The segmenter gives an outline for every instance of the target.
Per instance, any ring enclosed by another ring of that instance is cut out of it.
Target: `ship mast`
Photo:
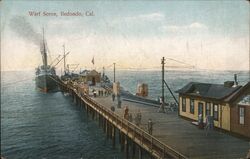
[[[43,62],[44,68],[46,71],[47,73],[47,55],[45,43],[44,32],[44,27],[43,30]]]
[[[63,46],[63,50],[64,56],[63,54],[64,60],[64,73],[66,76],[66,61],[65,48],[65,43]]]

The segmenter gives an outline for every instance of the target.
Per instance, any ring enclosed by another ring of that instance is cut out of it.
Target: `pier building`
[[[194,121],[198,121],[199,115],[204,124],[206,121],[206,116],[209,115],[213,117],[214,125],[217,128],[222,129],[226,131],[236,133],[245,137],[250,137],[250,120],[249,122],[250,114],[249,96],[250,88],[249,83],[244,86],[234,85],[234,82],[228,81],[223,84],[213,84],[205,83],[191,82],[186,85],[182,88],[175,92],[179,93],[179,115],[184,118]]]
[[[79,81],[84,82],[85,82],[91,85],[95,85],[100,84],[101,80],[101,73],[99,73],[95,70],[90,70],[92,71],[88,70],[85,70],[80,73]]]
[[[250,82],[247,83],[247,84],[242,87],[236,92],[226,99],[226,101],[230,103],[230,127],[231,128],[230,131],[246,137],[250,138]]]

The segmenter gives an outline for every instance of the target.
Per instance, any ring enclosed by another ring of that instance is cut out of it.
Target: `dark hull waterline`
[[[58,87],[56,82],[57,81],[53,80],[57,78],[57,76],[49,75],[38,75],[35,80],[36,82],[37,89],[38,88],[42,91],[46,92],[50,91],[54,91],[57,90]]]

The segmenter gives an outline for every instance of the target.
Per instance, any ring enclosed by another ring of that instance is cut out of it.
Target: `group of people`
[[[106,90],[100,89],[97,91],[94,89],[93,88],[92,92],[95,98],[97,96],[97,92],[98,92],[98,96],[107,96],[111,93],[110,92]]]
[[[135,114],[133,119],[133,116],[130,112],[129,114],[129,109],[127,105],[124,110],[124,116],[123,114],[124,119],[126,119],[131,122],[133,122],[133,120],[138,127],[141,123],[141,120],[142,116],[139,108],[138,110]]]
[[[199,128],[204,128],[206,131],[206,136],[210,130],[213,130],[214,126],[214,121],[213,116],[209,115],[206,116],[206,120],[204,125],[203,120],[202,114],[199,114],[198,119],[198,124]]]
[[[132,113],[129,113],[129,109],[127,105],[124,109],[123,118],[131,122],[133,122],[134,120],[135,125],[140,126],[141,124],[142,115],[140,111],[140,110],[139,108],[135,114],[134,115],[134,119]],[[153,124],[152,119],[149,119],[148,122],[148,127],[147,125],[148,131],[148,133],[152,135],[153,129]],[[119,93],[117,96],[118,105],[118,109],[120,105],[121,108],[121,101]],[[112,95],[112,101],[115,101],[115,97],[116,97],[114,93]],[[112,106],[111,109],[113,111],[115,110],[114,106]]]
[[[142,115],[141,114],[140,110],[139,108],[135,115],[134,120],[135,124],[138,126],[142,125],[141,124]],[[131,122],[133,122],[133,118],[131,113],[129,113],[129,110],[127,105],[124,110],[124,116],[123,114],[124,119],[126,119]],[[153,124],[151,117],[148,121],[147,130],[148,128],[148,132],[151,136],[153,132],[153,126],[154,122]]]
[[[205,124],[206,136],[209,130],[213,130],[214,125],[214,121],[213,116],[209,115],[207,115],[206,118],[206,126]]]

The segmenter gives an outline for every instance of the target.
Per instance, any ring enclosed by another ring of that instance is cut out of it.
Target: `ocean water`
[[[1,155],[9,159],[34,159],[38,158],[51,159],[60,158],[71,159],[83,158],[92,159],[96,158],[105,159],[123,158],[123,152],[120,152],[119,148],[113,149],[112,146],[111,141],[106,139],[106,136],[96,121],[86,118],[86,113],[80,107],[75,105],[70,97],[66,97],[60,92],[45,94],[35,89],[34,72],[2,72],[1,99]]]
[[[113,149],[110,140],[106,140],[106,136],[98,126],[97,122],[87,118],[85,112],[80,107],[75,105],[70,97],[66,97],[60,92],[45,94],[35,89],[34,72],[2,72],[1,77],[1,155],[8,159],[44,158],[68,158],[99,158],[103,159],[124,158],[123,152],[120,152],[119,148]],[[200,82],[221,83],[225,81],[234,79],[234,73],[238,74],[239,84],[244,85],[249,79],[249,72],[245,71],[219,71],[215,72],[201,71],[166,71],[165,75],[165,79],[173,91],[177,90],[192,81]],[[149,98],[156,99],[161,93],[161,71],[116,71],[116,78],[126,90],[135,93],[137,84],[143,82],[149,84]],[[166,91],[167,100],[173,100],[167,90]],[[112,72],[106,72],[106,73],[112,81]]]
[[[234,74],[237,74],[237,77],[239,85],[245,85],[250,79],[250,71],[205,71],[207,70],[199,71],[186,71],[166,70],[164,78],[165,80],[176,97],[178,97],[178,94],[174,92],[181,88],[190,82],[200,82],[207,83],[222,84],[226,81],[234,81]],[[161,82],[162,76],[161,71],[116,71],[116,81],[119,81],[124,88],[134,94],[136,93],[136,88],[139,83],[144,83],[148,84],[148,88],[149,94],[148,98],[157,100],[156,99],[161,96]],[[165,100],[172,102],[174,100],[167,88],[165,86]],[[111,81],[113,81],[113,72],[106,72]]]

